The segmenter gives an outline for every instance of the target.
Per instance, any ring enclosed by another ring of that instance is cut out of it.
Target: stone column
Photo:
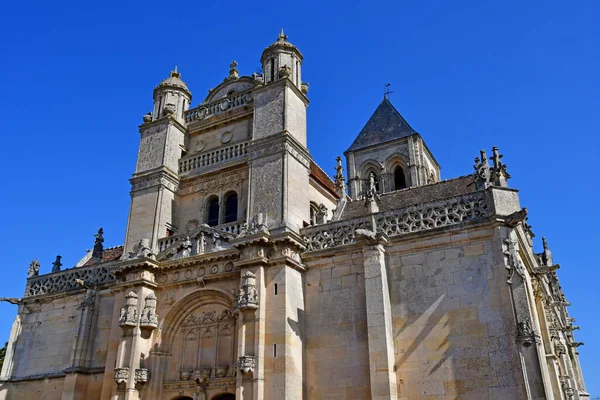
[[[397,399],[396,374],[394,368],[394,350],[390,300],[385,259],[384,245],[388,239],[382,234],[375,235],[371,232],[363,232],[357,231],[363,254],[367,318],[368,343],[371,395],[372,400]]]

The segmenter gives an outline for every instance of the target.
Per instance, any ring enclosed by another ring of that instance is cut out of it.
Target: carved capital
[[[253,356],[241,356],[238,360],[238,369],[242,374],[244,376],[249,376],[249,377],[253,376],[254,371],[255,367],[255,357]]]
[[[114,378],[116,383],[119,384],[126,383],[129,377],[129,368],[127,367],[124,367],[120,368],[115,368],[114,373]]]

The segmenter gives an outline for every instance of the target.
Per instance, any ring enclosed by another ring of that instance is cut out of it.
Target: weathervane
[[[394,92],[390,90],[391,83],[386,83],[384,87],[384,98],[388,99],[389,101],[390,94]]]

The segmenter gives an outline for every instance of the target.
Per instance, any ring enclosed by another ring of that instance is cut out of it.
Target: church
[[[105,249],[102,228],[95,235],[94,246],[76,265],[63,267],[59,255],[50,271],[35,260],[30,263],[23,298],[4,298],[18,307],[0,377],[0,400],[105,400],[450,399],[494,400],[499,399],[588,399],[580,367],[574,322],[557,275],[558,267],[544,238],[542,253],[534,252],[534,235],[498,147],[476,155],[474,168],[465,160],[465,176],[442,180],[439,164],[422,137],[384,97],[346,152],[323,169],[314,162],[307,147],[306,112],[309,88],[302,75],[303,55],[282,32],[261,54],[262,72],[240,77],[234,60],[228,75],[192,108],[192,94],[176,67],[153,91],[153,109],[142,118],[136,168],[131,178],[131,199],[124,245]]]

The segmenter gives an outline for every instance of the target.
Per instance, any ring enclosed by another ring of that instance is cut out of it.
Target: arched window
[[[207,224],[210,226],[215,226],[219,224],[219,201],[218,197],[214,196],[208,200],[207,205]]]
[[[406,180],[403,168],[399,166],[397,166],[394,171],[394,182],[395,190],[403,189],[407,187],[406,182]]]
[[[229,192],[225,197],[224,205],[225,209],[224,218],[224,223],[228,223],[237,221],[238,217],[238,198],[237,193],[233,192]]]
[[[365,177],[366,177],[364,181],[365,187],[365,192],[369,190],[370,190],[371,181],[371,174],[373,174],[374,178],[375,188],[377,193],[381,193],[381,191],[380,178],[376,172],[372,170],[368,170],[365,175]]]

